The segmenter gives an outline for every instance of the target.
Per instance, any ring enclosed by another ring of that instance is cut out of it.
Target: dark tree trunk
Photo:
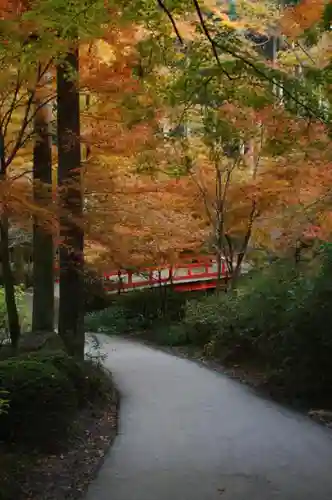
[[[20,322],[15,295],[14,278],[10,263],[9,236],[9,224],[7,211],[5,206],[1,206],[0,229],[0,251],[1,255],[2,271],[5,294],[9,333],[12,347],[15,351],[18,347],[20,335]],[[2,134],[0,134],[0,182],[6,180],[6,168],[4,154],[4,139]]]
[[[84,358],[84,329],[83,325],[84,305],[84,278],[83,273],[84,259],[83,255],[84,233],[80,225],[82,218],[82,197],[81,174],[80,125],[79,94],[76,83],[73,79],[73,75],[77,77],[79,68],[79,59],[78,48],[66,55],[65,59],[57,69],[57,117],[58,139],[58,177],[60,205],[61,214],[60,219],[61,226],[60,231],[61,246],[59,250],[60,281],[59,320],[58,330],[69,354],[79,358]]]
[[[53,237],[50,231],[45,230],[40,223],[35,217],[33,228],[33,299],[32,330],[41,332],[44,331],[53,331],[54,327],[54,260]],[[40,207],[46,207],[52,203],[52,156],[50,130],[50,124],[49,107],[47,104],[37,111],[35,117],[35,128],[36,138],[34,147],[33,160],[34,202]],[[37,101],[35,106],[39,107],[41,103]]]
[[[221,291],[222,287],[223,274],[222,273],[222,252],[218,247],[217,254],[217,281],[216,285],[215,292],[218,293]]]
[[[20,284],[26,284],[25,273],[24,251],[24,247],[22,245],[18,245],[14,248],[13,249],[13,253],[12,258],[14,265],[14,282]]]
[[[8,231],[9,227],[7,214],[4,211],[1,217],[0,227],[1,249],[2,270],[5,293],[6,306],[7,310],[8,326],[12,349],[17,350],[20,336],[20,322],[15,295],[14,278],[10,263],[9,240]]]

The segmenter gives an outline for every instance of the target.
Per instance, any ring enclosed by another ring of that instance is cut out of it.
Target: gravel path
[[[313,500],[332,500],[332,432],[302,416],[256,396],[250,389],[222,375],[189,361],[181,359],[130,341],[100,336],[104,351],[109,355],[105,363],[111,369],[122,395],[119,434],[97,478],[89,488],[86,500]]]

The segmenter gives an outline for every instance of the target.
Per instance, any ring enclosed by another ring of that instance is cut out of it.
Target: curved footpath
[[[89,489],[85,500],[314,500],[332,500],[332,432],[304,417],[258,397],[249,389],[239,383],[199,365],[126,340],[105,337],[100,335],[107,358],[105,365],[112,370],[122,396],[119,434],[97,478]]]

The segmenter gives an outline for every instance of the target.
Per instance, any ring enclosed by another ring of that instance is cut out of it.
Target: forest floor
[[[117,433],[117,405],[115,401],[111,401],[103,408],[84,410],[73,423],[73,427],[69,439],[60,443],[58,449],[49,454],[24,450],[13,446],[9,448],[0,447],[1,455],[0,461],[2,478],[1,484],[5,473],[8,477],[7,483],[2,489],[0,496],[1,500],[13,499],[22,500],[75,500],[81,497],[91,481],[96,475],[103,461],[105,455],[112,443]]]

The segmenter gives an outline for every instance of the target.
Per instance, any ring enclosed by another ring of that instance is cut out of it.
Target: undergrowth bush
[[[5,361],[0,361],[0,388],[6,396],[7,407],[3,407],[7,412],[0,412],[0,440],[7,442],[18,442],[22,444],[28,444],[38,448],[49,447],[65,437],[78,410],[89,406],[99,404],[113,397],[113,387],[110,374],[106,374],[102,367],[94,361],[89,360],[79,361],[69,356],[63,351],[51,351],[44,350],[28,353],[22,353]]]
[[[182,324],[178,322],[174,323],[159,323],[156,328],[142,333],[142,337],[158,345],[169,346],[184,346],[188,344],[187,333]]]
[[[188,301],[183,324],[188,341],[200,345],[205,344],[205,351],[224,362],[258,364],[264,368],[269,386],[300,402],[309,401],[313,404],[322,403],[325,397],[331,405],[330,389],[332,382],[331,360],[332,356],[332,337],[330,331],[332,320],[332,252],[327,250],[318,267],[304,267],[280,260],[274,263],[262,271],[253,272],[241,280],[238,290],[212,295],[200,300]]]
[[[170,321],[177,321],[182,318],[187,297],[187,294],[173,291],[170,288],[162,287],[123,294],[117,297],[116,304],[124,309],[126,318],[133,319],[141,318],[142,325],[148,326],[160,318]]]
[[[209,342],[210,351],[217,355],[222,356],[229,355],[233,349],[238,353],[262,355],[263,357],[276,355],[274,351],[278,346],[278,335],[294,321],[294,316],[308,293],[307,281],[301,272],[287,262],[280,261],[275,263],[264,271],[251,272],[248,276],[244,276],[237,289],[228,292],[211,295],[200,301],[191,301],[187,303],[184,325],[192,342],[202,344]]]
[[[111,306],[102,310],[96,311],[90,313],[85,316],[85,327],[87,331],[92,332],[98,333],[105,332],[111,334],[126,333],[129,328],[128,321],[126,317],[124,309],[120,306],[113,303]]]
[[[77,409],[78,403],[75,388],[71,380],[51,363],[41,363],[35,360],[21,360],[13,358],[0,363],[0,385],[8,394],[9,406],[7,412],[0,415],[0,439],[6,442],[14,442],[29,443],[35,445],[45,445],[60,435],[64,435]]]
[[[86,316],[85,321],[86,329],[92,332],[104,332],[112,334],[136,333],[153,330],[156,331],[168,325],[179,322],[184,317],[185,305],[189,294],[183,293],[178,293],[166,288],[157,288],[126,293],[113,297],[111,306],[101,311],[96,311],[91,313]]]
[[[52,364],[57,370],[65,375],[72,383],[76,391],[79,407],[85,407],[86,405],[100,401],[106,397],[108,393],[110,384],[110,379],[109,375],[106,376],[101,365],[89,359],[82,361],[77,360],[69,356],[64,351],[47,351],[35,352],[28,354],[23,354],[22,359],[31,361],[35,361],[41,364],[47,365]]]
[[[332,350],[331,326],[332,322],[332,284],[331,280],[332,266],[332,251],[327,249],[319,273],[311,283],[307,281],[306,293],[301,297],[292,317],[292,321],[281,330],[279,336],[279,344],[276,361],[273,366],[274,370],[271,379],[276,384],[300,400],[309,400],[313,404],[332,404],[330,393],[332,384],[332,372],[331,368]]]

